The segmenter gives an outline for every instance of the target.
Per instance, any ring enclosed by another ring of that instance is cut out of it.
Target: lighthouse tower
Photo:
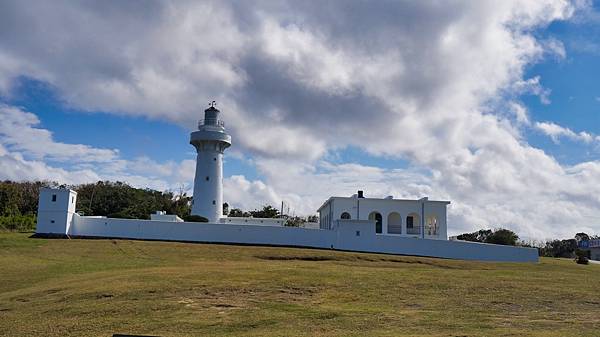
[[[225,132],[224,122],[218,118],[220,112],[215,106],[214,100],[205,111],[204,119],[198,122],[198,130],[191,133],[190,142],[197,149],[197,157],[196,170],[194,182],[193,201],[191,214],[205,217],[211,222],[218,222],[223,214],[223,182],[222,184],[223,176],[222,157],[225,149],[231,145],[231,136]]]

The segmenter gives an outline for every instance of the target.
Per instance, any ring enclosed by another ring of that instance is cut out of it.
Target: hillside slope
[[[596,336],[600,328],[600,299],[597,294],[600,283],[600,265],[580,266],[569,260],[543,259],[537,264],[482,263],[385,255],[349,253],[318,250],[115,240],[58,240],[32,239],[26,234],[0,233],[0,336],[110,336],[114,333],[169,336],[399,336],[563,336],[567,335]]]

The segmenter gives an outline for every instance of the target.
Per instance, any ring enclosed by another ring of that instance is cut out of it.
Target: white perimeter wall
[[[325,248],[331,248],[343,250],[423,256],[471,260],[516,262],[538,262],[537,249],[464,242],[382,235],[377,235],[372,231],[373,221],[336,221],[335,230],[311,229],[292,227],[181,222],[166,222],[141,220],[81,217],[75,213],[69,232],[70,235],[121,238],[226,243],[255,244]]]

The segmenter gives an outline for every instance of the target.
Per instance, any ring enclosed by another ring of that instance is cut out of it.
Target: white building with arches
[[[373,229],[374,234],[443,240],[447,240],[447,225],[446,208],[450,201],[442,201],[430,200],[426,197],[418,200],[404,199],[395,199],[391,196],[384,198],[365,198],[362,191],[358,191],[358,193],[350,197],[331,197],[318,209],[321,229],[333,229],[342,219],[345,224],[349,220],[366,220],[374,222]]]

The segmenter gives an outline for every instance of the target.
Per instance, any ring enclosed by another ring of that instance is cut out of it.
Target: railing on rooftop
[[[219,126],[224,128],[225,126],[225,125],[224,121],[217,119],[203,119],[198,122],[198,126],[199,128],[202,126],[206,125]]]

